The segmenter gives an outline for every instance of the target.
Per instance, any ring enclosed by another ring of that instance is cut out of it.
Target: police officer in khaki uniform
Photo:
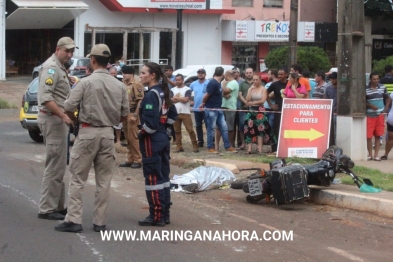
[[[38,217],[42,219],[57,220],[63,220],[67,211],[64,205],[65,199],[65,186],[63,180],[66,168],[67,158],[67,137],[69,130],[69,125],[73,124],[70,119],[64,112],[64,102],[70,90],[70,82],[64,65],[72,58],[76,46],[73,40],[68,37],[61,37],[58,42],[55,53],[49,59],[45,61],[39,74],[38,104],[39,108],[39,112],[37,122],[43,136],[46,147],[46,156],[45,169],[42,183]]]
[[[70,155],[70,166],[69,170],[72,175],[70,182],[69,193],[68,212],[63,223],[55,227],[55,231],[68,232],[82,232],[82,192],[88,178],[89,172],[93,162],[95,171],[96,189],[94,206],[93,225],[94,231],[98,232],[106,229],[108,203],[109,199],[111,181],[114,170],[115,159],[114,136],[112,126],[126,119],[129,113],[129,105],[126,88],[123,84],[109,74],[106,68],[110,58],[111,53],[107,45],[103,44],[99,44],[94,46],[89,54],[91,65],[94,71],[89,77],[84,78],[73,88],[64,104],[67,115],[71,118],[75,118],[74,113],[80,103],[79,120],[80,128]]]
[[[140,104],[144,96],[144,88],[142,84],[134,79],[134,68],[130,66],[125,66],[121,67],[123,75],[123,81],[126,87],[128,94],[130,113],[127,120],[123,124],[123,128],[124,132],[128,145],[128,160],[126,163],[120,164],[120,167],[142,168],[142,156],[139,147],[139,140],[137,135],[139,131],[138,126],[140,124],[139,117],[139,110]]]

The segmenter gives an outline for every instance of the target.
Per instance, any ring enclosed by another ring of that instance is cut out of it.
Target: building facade
[[[12,61],[21,67],[24,74],[31,72],[32,68],[43,62],[54,52],[58,38],[62,36],[69,36],[73,38],[79,48],[75,50],[74,56],[86,56],[94,43],[106,43],[112,51],[112,63],[124,56],[134,64],[151,61],[174,65],[174,46],[176,46],[176,33],[178,25],[176,10],[167,6],[159,6],[166,3],[149,0],[87,0],[39,1],[3,0],[7,4],[1,6],[7,15],[4,19],[1,30],[6,36],[1,40],[3,44],[0,59],[4,61]],[[180,40],[182,48],[182,66],[193,64],[221,64],[221,50],[222,14],[235,13],[235,9],[226,9],[221,0],[210,1],[202,0],[186,0],[185,4],[187,9],[182,10],[182,36]],[[0,64],[0,79],[5,79],[4,66]],[[43,18],[48,17],[54,21],[63,20],[55,25]],[[25,11],[25,18],[16,16]],[[42,13],[38,15],[34,14],[38,9]],[[52,9],[57,10],[55,14]]]
[[[124,56],[134,65],[149,61],[175,65],[176,32],[179,25],[176,8],[183,8],[181,21],[182,31],[181,41],[182,53],[182,67],[198,64],[232,64],[241,68],[252,67],[257,70],[265,69],[264,58],[274,48],[288,44],[290,5],[291,0],[164,0],[167,2],[150,0],[55,0],[51,1],[39,0],[0,0],[1,15],[0,46],[0,79],[5,79],[5,64],[10,61],[19,66],[20,73],[30,74],[33,68],[43,62],[54,52],[58,37],[67,36],[74,38],[79,48],[75,52],[74,56],[86,56],[94,43],[106,43],[112,51],[112,63]],[[298,37],[299,45],[316,45],[326,49],[332,66],[336,66],[336,42],[332,28],[337,27],[337,0],[299,0],[299,23]],[[385,18],[367,18],[366,19],[366,56],[367,72],[371,71],[371,60],[393,55],[392,30]],[[311,34],[314,39],[306,39]]]

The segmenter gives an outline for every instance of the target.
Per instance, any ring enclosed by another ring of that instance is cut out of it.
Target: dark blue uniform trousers
[[[169,163],[170,157],[170,143],[167,134],[157,132],[150,135],[146,135],[143,139],[139,141],[140,145],[140,149],[142,154],[143,172],[145,180],[145,185],[146,195],[149,205],[149,217],[157,222],[162,222],[165,220],[169,220],[170,198],[170,181],[169,177],[170,169]]]

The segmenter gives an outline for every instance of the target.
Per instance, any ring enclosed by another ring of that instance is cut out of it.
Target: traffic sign
[[[280,131],[277,154],[278,157],[295,157],[293,156],[304,158],[319,158],[329,145],[330,130],[332,111],[332,106],[333,100],[329,99],[293,99],[285,98],[283,101],[281,121]]]

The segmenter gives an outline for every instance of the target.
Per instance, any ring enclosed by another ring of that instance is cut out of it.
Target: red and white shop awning
[[[11,0],[17,7],[17,9],[7,16],[6,23],[6,29],[56,29],[61,28],[84,12],[88,10],[89,7],[83,1],[79,0]]]
[[[111,11],[127,12],[138,13],[144,13],[148,12],[153,13],[176,13],[176,8],[170,8],[168,3],[174,5],[179,4],[194,5],[199,5],[201,4],[206,5],[206,0],[191,0],[185,1],[163,0],[98,0]],[[183,11],[184,14],[235,14],[235,9],[221,9],[217,8],[209,9],[189,9],[185,8]],[[164,5],[168,5],[167,7],[159,8],[154,6],[160,6],[156,3],[161,3]]]

